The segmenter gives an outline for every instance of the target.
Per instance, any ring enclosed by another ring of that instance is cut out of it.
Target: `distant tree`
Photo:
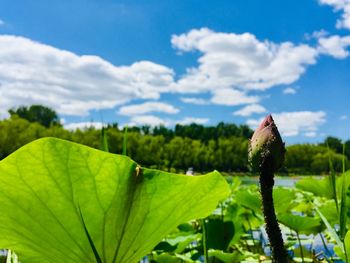
[[[142,133],[145,135],[149,135],[150,134],[151,126],[147,125],[143,125],[141,128]]]
[[[332,149],[337,153],[342,153],[343,145],[342,146],[342,141],[338,138],[330,136],[328,136],[325,140],[323,144],[323,145],[327,147],[327,146],[331,149]]]
[[[174,137],[169,143],[165,144],[165,161],[168,172],[169,171],[173,168],[177,169],[180,168],[180,164],[181,166],[179,159],[181,152],[182,154],[183,147],[184,141],[183,143],[183,138],[179,137]]]
[[[348,140],[344,143],[345,145],[345,154],[350,161],[350,140]]]
[[[153,128],[152,135],[156,136],[160,135],[164,137],[167,142],[168,142],[174,137],[174,133],[173,130],[169,129],[163,125],[160,125]]]
[[[240,127],[239,127],[241,131],[241,132],[240,136],[245,137],[243,138],[250,139],[252,137],[253,133],[253,131],[249,126],[245,125],[240,125]]]
[[[25,144],[30,142],[43,136],[44,131],[45,133],[45,128],[41,125],[37,123],[33,123],[21,118],[14,116],[11,118],[0,122],[0,159],[4,158]]]
[[[112,128],[118,130],[119,130],[118,123],[116,122],[114,122],[109,124],[108,123],[107,128]]]
[[[133,159],[138,162],[142,163],[142,165],[149,167],[160,168],[162,164],[163,160],[164,144],[164,137],[160,135],[156,136],[146,135],[142,135],[144,136],[139,136],[137,147],[136,154]]]
[[[128,134],[129,132],[140,133],[141,129],[142,128],[135,126],[131,126],[133,127],[128,127]],[[124,129],[123,130],[124,132]]]
[[[322,145],[306,144],[295,144],[287,147],[285,165],[289,172],[301,174],[316,174],[329,173],[330,169],[329,164],[330,160],[336,172],[342,172],[342,163],[343,155],[336,152],[333,148],[329,149],[323,144]],[[346,170],[348,166],[348,158],[345,158]]]
[[[47,107],[40,105],[33,105],[29,107],[25,106],[22,106],[15,109],[11,109],[8,111],[12,117],[13,116],[16,115],[23,119],[25,119],[29,121],[30,122],[37,122],[42,125],[46,127],[49,127],[53,125],[60,125],[59,119],[57,113],[53,110]]]
[[[327,173],[331,171],[331,168],[329,164],[329,161],[331,161],[333,168],[336,172],[342,172],[342,165],[343,155],[329,151],[331,152],[323,153],[319,153],[314,156],[313,155],[313,160],[311,164],[311,169],[314,173],[318,174]],[[347,159],[345,159],[345,163],[347,163]]]
[[[314,159],[317,154],[322,154],[323,157],[328,151],[326,147],[320,145],[306,144],[296,144],[287,147],[286,157],[285,161],[285,165],[290,172],[302,174],[304,173],[308,174],[317,173],[312,169],[315,168],[315,163],[313,166]],[[328,167],[328,161],[322,167]],[[320,159],[318,155],[317,159]],[[326,173],[329,170],[325,170]]]

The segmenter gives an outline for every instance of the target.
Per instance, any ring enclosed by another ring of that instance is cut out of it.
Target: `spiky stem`
[[[265,227],[270,243],[272,249],[272,253],[274,262],[283,263],[287,263],[288,261],[287,253],[284,247],[281,231],[279,226],[277,220],[274,207],[273,198],[274,175],[273,171],[270,167],[268,160],[261,165],[260,176],[260,185],[262,198],[263,212],[266,225]]]

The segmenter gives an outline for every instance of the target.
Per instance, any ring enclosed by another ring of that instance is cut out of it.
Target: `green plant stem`
[[[297,231],[296,233],[299,245],[301,258],[302,259],[302,263],[306,262],[304,260],[303,250],[299,234]]]
[[[209,261],[207,246],[206,241],[207,243],[206,236],[206,228],[205,219],[203,219],[201,220],[202,230],[202,238],[204,254],[204,263],[208,263]]]
[[[274,262],[283,263],[288,262],[287,252],[284,247],[281,231],[279,226],[277,220],[274,207],[273,196],[274,175],[272,170],[269,164],[270,163],[267,159],[261,166],[260,179],[260,186],[262,198],[263,212],[266,225],[266,231],[271,245]]]
[[[340,228],[340,232],[339,234],[340,238],[344,243],[345,234],[346,236],[347,226],[347,201],[347,189],[346,185],[345,166],[345,144],[343,144],[343,148],[342,169],[343,170],[342,179],[341,199],[340,216],[339,224]],[[345,242],[344,245],[345,247]]]
[[[347,250],[346,246],[346,242],[343,243],[344,247],[344,251],[345,255],[346,263],[349,263]]]
[[[249,230],[253,244],[254,250],[257,248],[254,238],[253,232],[250,221],[247,215],[246,218],[246,219],[248,223],[249,229]]]
[[[221,214],[221,220],[224,221],[224,203],[222,202],[220,202]]]
[[[321,240],[325,249],[325,251],[328,255],[330,258],[331,262],[333,262],[333,258],[326,244],[323,236],[322,233],[319,233],[319,234],[321,238]]]
[[[339,210],[339,206],[337,193],[336,182],[336,176],[332,160],[331,158],[330,149],[327,143],[328,158],[329,162],[330,174],[329,179],[331,184],[332,190],[333,199],[334,199],[336,205],[336,209],[339,216],[340,211]]]

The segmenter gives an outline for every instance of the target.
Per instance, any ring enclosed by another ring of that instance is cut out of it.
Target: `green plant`
[[[162,238],[179,224],[195,218],[205,218],[216,207],[219,201],[225,199],[229,193],[228,185],[217,171],[206,175],[193,177],[173,174],[151,169],[142,168],[128,157],[96,150],[77,144],[53,138],[44,138],[28,144],[0,162],[0,201],[1,205],[0,222],[0,247],[14,250],[22,262],[112,262],[135,262],[148,253]]]

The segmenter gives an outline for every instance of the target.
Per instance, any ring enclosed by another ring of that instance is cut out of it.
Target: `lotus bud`
[[[285,146],[279,133],[277,128],[271,115],[268,115],[263,121],[260,125],[255,131],[249,143],[249,151],[248,156],[249,162],[252,168],[253,172],[261,172],[262,167],[263,165],[273,173],[277,171],[282,165],[284,160],[285,152]]]

